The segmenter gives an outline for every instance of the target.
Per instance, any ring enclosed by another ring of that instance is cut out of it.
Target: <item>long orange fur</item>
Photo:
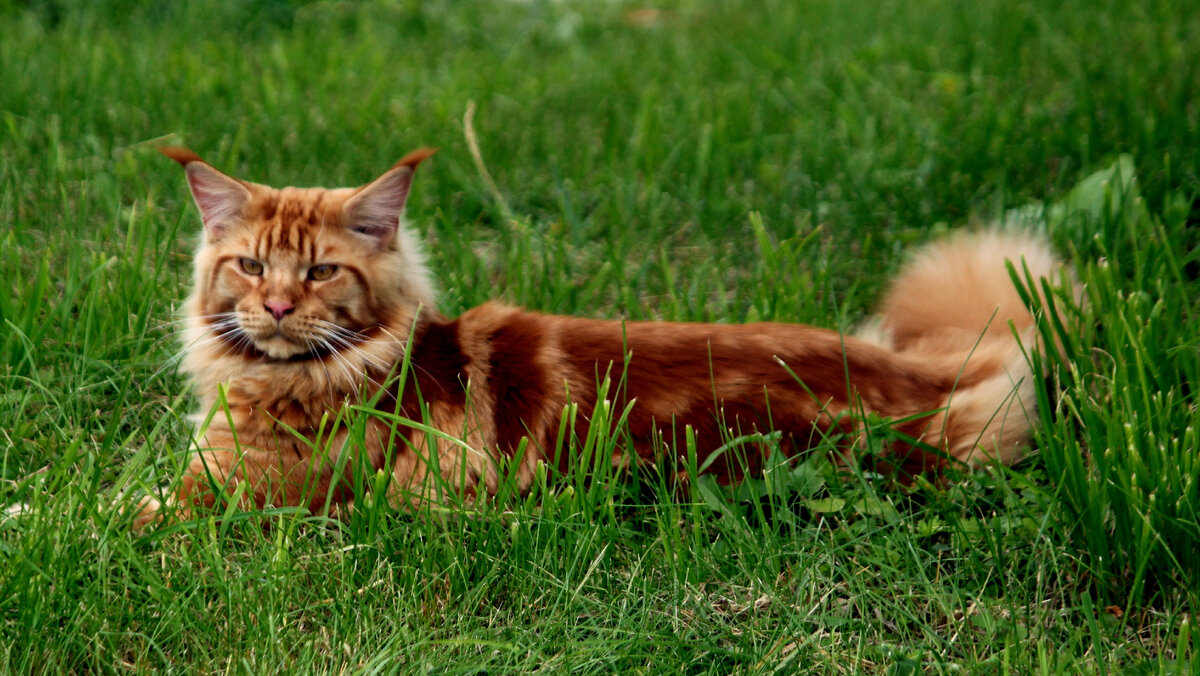
[[[684,428],[693,428],[700,462],[733,436],[778,430],[784,452],[798,453],[827,434],[839,434],[849,454],[864,412],[898,420],[897,430],[920,444],[892,441],[891,465],[906,472],[935,471],[949,461],[1016,460],[1025,447],[1033,416],[1033,377],[1014,332],[1032,346],[1034,320],[1013,288],[1004,261],[1024,261],[1036,278],[1053,276],[1060,265],[1044,241],[1028,233],[983,232],[949,237],[918,252],[895,282],[870,326],[857,337],[810,326],[775,323],[737,325],[615,321],[552,316],[489,302],[452,319],[439,314],[421,243],[403,223],[403,210],[415,169],[432,151],[412,152],[374,182],[358,189],[274,188],[227,177],[184,148],[162,149],[183,166],[205,225],[196,257],[194,287],[187,301],[184,367],[200,399],[200,418],[218,404],[229,411],[212,416],[175,497],[184,508],[214,502],[220,490],[252,503],[341,509],[353,499],[346,469],[364,463],[391,474],[393,497],[413,500],[432,473],[472,493],[496,490],[499,462],[528,440],[515,472],[521,489],[529,486],[538,463],[570,464],[572,458],[552,457],[564,407],[573,401],[585,415],[594,409],[600,379],[610,374],[612,407],[621,411],[631,401],[628,435],[642,462],[661,461],[662,449],[681,454]],[[364,441],[328,424],[345,405],[366,401],[383,411],[429,422],[439,433],[371,417]],[[729,480],[756,469],[764,446],[751,444],[748,458],[712,462],[709,469]],[[388,378],[407,353],[412,369],[403,390]]]

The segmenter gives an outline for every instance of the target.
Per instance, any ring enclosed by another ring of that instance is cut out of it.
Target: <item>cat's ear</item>
[[[347,228],[353,231],[371,238],[381,248],[389,248],[394,242],[416,167],[424,160],[435,153],[437,149],[422,148],[406,155],[387,172],[369,184],[361,188],[347,200],[344,206]]]
[[[205,162],[195,153],[189,149],[181,147],[164,147],[159,149],[165,155],[176,161],[184,167],[192,196],[200,212],[209,240],[215,241],[221,238],[230,226],[234,224],[251,198],[251,193],[243,183],[220,172]]]

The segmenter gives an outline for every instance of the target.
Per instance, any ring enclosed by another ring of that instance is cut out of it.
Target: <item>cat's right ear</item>
[[[220,239],[230,227],[238,221],[251,197],[251,193],[244,184],[220,172],[202,160],[195,152],[183,147],[160,147],[159,151],[184,167],[192,196],[201,214],[208,240],[214,242]]]
[[[436,152],[437,148],[421,148],[406,155],[387,172],[369,184],[361,188],[347,200],[343,208],[346,215],[349,229],[370,238],[381,248],[388,248],[394,245],[414,173],[418,165]]]

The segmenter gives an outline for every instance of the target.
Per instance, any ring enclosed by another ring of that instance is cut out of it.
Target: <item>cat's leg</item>
[[[393,504],[414,509],[424,503],[454,504],[458,500],[473,500],[481,495],[495,495],[498,483],[497,460],[483,448],[478,439],[470,436],[465,440],[441,432],[430,435],[416,430],[391,460],[392,475],[387,497]],[[531,468],[527,473],[531,482],[533,473]],[[446,501],[456,495],[456,500]]]
[[[212,509],[220,499],[237,501],[239,508],[250,509],[271,506],[306,506],[315,513],[328,512],[336,513],[347,498],[342,489],[330,493],[333,480],[333,459],[325,456],[315,457],[309,448],[296,444],[272,452],[237,444],[231,435],[209,433],[205,440],[208,448],[193,455],[178,488],[170,501],[180,517],[187,518],[194,513]],[[133,527],[140,529],[159,519],[167,508],[157,500],[148,497],[140,503]]]

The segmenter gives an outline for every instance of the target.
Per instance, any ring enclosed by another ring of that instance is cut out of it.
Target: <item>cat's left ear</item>
[[[159,151],[184,167],[192,196],[200,212],[209,241],[217,241],[232,226],[238,222],[246,205],[251,200],[251,193],[243,183],[218,171],[199,157],[195,152],[183,147],[160,147]]]
[[[407,199],[416,167],[423,161],[435,153],[438,149],[422,148],[407,154],[387,172],[369,184],[363,187],[345,202],[344,209],[349,229],[373,239],[380,248],[389,248],[395,239]]]

